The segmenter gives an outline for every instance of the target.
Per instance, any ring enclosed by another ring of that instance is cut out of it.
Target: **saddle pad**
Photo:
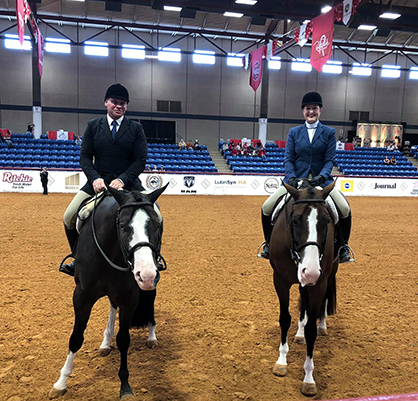
[[[290,198],[290,194],[288,193],[284,196],[283,196],[277,204],[272,214],[271,220],[273,224],[275,222],[280,212],[283,208],[284,206]],[[333,200],[330,196],[328,196],[325,201],[327,205],[332,218],[333,218],[335,226],[339,222],[339,217],[337,209],[335,204]]]

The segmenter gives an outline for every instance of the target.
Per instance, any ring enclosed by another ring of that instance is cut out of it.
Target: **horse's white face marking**
[[[308,245],[301,251],[303,256],[298,266],[298,279],[302,286],[316,283],[320,276],[321,272],[318,247],[314,245]],[[308,215],[308,235],[307,242],[317,242],[318,240],[317,226],[318,220],[318,209],[311,207],[311,210]]]
[[[139,286],[142,290],[151,290],[155,288],[154,282],[157,275],[157,268],[155,264],[152,250],[149,247],[145,246],[136,250],[134,254],[134,267],[133,274]],[[135,212],[130,225],[133,232],[133,236],[130,242],[130,247],[131,247],[140,242],[150,242],[145,228],[150,217],[144,210],[140,209]]]

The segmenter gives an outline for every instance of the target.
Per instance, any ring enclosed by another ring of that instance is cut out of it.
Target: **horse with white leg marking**
[[[66,392],[68,378],[72,372],[74,359],[84,340],[84,332],[89,319],[92,307],[99,298],[106,296],[110,299],[111,307],[108,323],[101,349],[110,349],[110,340],[113,334],[116,311],[115,306],[119,308],[119,331],[116,337],[117,345],[121,356],[119,376],[121,382],[120,399],[133,397],[133,392],[128,382],[129,374],[127,363],[127,355],[130,342],[129,328],[134,323],[133,317],[137,308],[144,300],[145,316],[153,306],[156,287],[160,277],[158,269],[158,260],[160,256],[158,249],[159,234],[162,221],[161,216],[154,208],[156,200],[167,186],[148,194],[135,191],[119,191],[108,188],[113,197],[105,197],[82,227],[78,243],[75,273],[76,286],[73,296],[75,319],[73,331],[70,337],[68,355],[59,379],[54,385],[49,394],[49,398],[57,398]],[[149,319],[151,342],[155,341],[155,322],[153,316]]]
[[[270,244],[270,262],[274,272],[274,284],[280,303],[280,315],[279,320],[281,331],[280,355],[273,369],[274,374],[280,376],[287,376],[287,354],[289,350],[287,336],[291,321],[291,316],[289,312],[289,303],[290,289],[293,284],[299,284],[300,298],[300,313],[299,328],[295,338],[295,342],[306,342],[307,350],[307,355],[304,366],[305,374],[301,391],[305,395],[315,395],[317,390],[313,375],[314,366],[313,361],[313,351],[317,333],[317,320],[320,319],[319,333],[323,334],[326,330],[326,316],[334,313],[336,305],[336,284],[335,277],[338,267],[337,248],[334,243],[335,235],[335,223],[325,200],[330,192],[334,187],[334,182],[323,189],[313,188],[306,180],[304,189],[298,190],[284,183],[287,190],[292,198],[285,206],[278,216],[273,228]]]

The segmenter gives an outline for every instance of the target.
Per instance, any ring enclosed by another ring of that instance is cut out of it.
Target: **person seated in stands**
[[[262,158],[263,161],[267,160],[266,159],[266,154],[265,150],[263,146],[261,146],[261,147],[258,151],[258,156]]]
[[[191,140],[190,139],[187,143],[187,147],[188,151],[189,149],[193,149],[193,144]]]
[[[198,139],[196,139],[194,143],[193,148],[196,151],[200,151],[201,149]]]
[[[247,156],[249,154],[248,149],[248,144],[246,142],[242,142],[241,156],[242,155]]]
[[[343,138],[341,135],[336,143],[336,150],[344,150],[344,143]]]
[[[224,143],[222,147],[221,154],[224,155],[225,151],[226,151],[230,148],[229,147],[227,143]]]
[[[6,144],[7,144],[9,148],[12,148],[14,146],[12,141],[11,138],[11,134],[8,132],[7,132],[4,137],[4,140]]]
[[[144,171],[147,172],[151,171],[151,168],[149,164],[146,164],[145,169]]]
[[[384,164],[386,165],[390,165],[391,163],[391,161],[387,155],[386,155],[383,161]]]
[[[241,153],[240,152],[237,148],[238,147],[233,147],[235,148],[232,148],[231,152],[231,156],[235,156]]]
[[[365,138],[364,140],[363,147],[370,147],[371,142],[371,138]]]
[[[233,142],[231,140],[228,145],[228,150],[231,151],[235,148],[235,146]]]
[[[157,164],[156,166],[155,164],[152,171],[157,172],[158,170]]]
[[[396,165],[397,164],[397,160],[396,160],[395,156],[392,156],[390,160],[390,164],[392,165]]]
[[[161,164],[159,171],[160,172],[165,172],[164,166],[162,165]]]
[[[74,141],[77,146],[81,146],[82,142],[82,140],[79,135],[77,135],[74,140]]]
[[[30,138],[34,139],[34,130],[35,124],[31,123],[28,123],[26,135],[27,133],[29,137],[30,135]]]
[[[398,148],[395,143],[396,142],[392,141],[387,148],[388,151],[394,151],[398,150]]]
[[[179,150],[185,150],[187,146],[186,142],[182,139],[181,139],[178,145],[179,146]]]
[[[402,151],[404,156],[409,156],[410,150],[410,141],[405,141]]]

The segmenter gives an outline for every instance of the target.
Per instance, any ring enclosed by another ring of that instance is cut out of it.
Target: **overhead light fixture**
[[[400,17],[402,15],[398,13],[386,12],[379,16],[379,18],[382,18],[387,19],[394,20]]]
[[[358,29],[361,30],[371,31],[377,28],[377,26],[373,25],[363,25],[363,24],[359,26]]]
[[[242,13],[228,12],[224,12],[223,16],[224,15],[226,17],[230,17],[239,18],[243,17],[244,14]]]
[[[182,9],[182,7],[168,6],[164,6],[164,10],[167,11],[173,11],[180,12]]]
[[[254,5],[256,4],[258,0],[235,0],[235,3],[239,4]]]
[[[328,6],[324,6],[321,10],[321,13],[325,14],[325,13],[329,12],[332,8],[331,6],[327,5]]]

